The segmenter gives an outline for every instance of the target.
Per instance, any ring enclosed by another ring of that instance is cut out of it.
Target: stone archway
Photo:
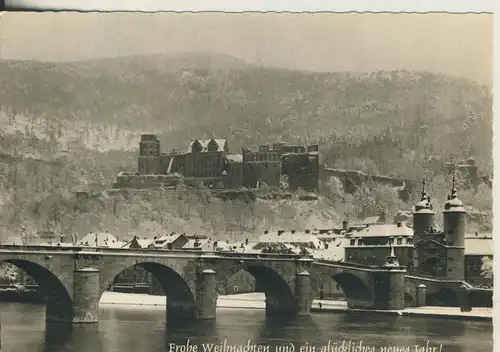
[[[22,270],[32,278],[38,285],[40,291],[45,298],[46,310],[46,322],[71,322],[73,318],[72,289],[72,283],[69,279],[72,273],[68,275],[68,282],[63,283],[62,278],[59,277],[49,269],[40,264],[28,260],[18,259],[7,259],[2,262],[11,264]]]
[[[166,315],[167,323],[174,323],[175,321],[196,319],[196,300],[193,291],[188,282],[174,269],[166,265],[154,262],[141,262],[131,265],[125,265],[110,272],[105,274],[101,281],[101,288],[100,297],[105,292],[119,274],[128,269],[135,266],[143,269],[150,273],[158,282],[165,293],[167,302],[166,307]]]
[[[285,316],[295,314],[296,308],[295,295],[287,281],[283,278],[281,274],[274,269],[263,265],[239,264],[217,274],[218,285],[225,284],[229,278],[243,270],[249,273],[255,280],[255,291],[265,293],[265,302],[266,316]]]
[[[426,273],[427,274],[435,276],[437,274],[438,268],[439,259],[436,257],[430,257],[425,260],[422,265],[422,272]]]
[[[373,305],[373,291],[364,283],[362,279],[355,275],[350,273],[339,273],[332,276],[332,279],[339,284],[341,288],[344,293],[349,308],[366,307]]]

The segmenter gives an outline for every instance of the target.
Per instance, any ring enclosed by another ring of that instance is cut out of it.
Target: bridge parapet
[[[72,322],[94,322],[98,320],[98,301],[102,294],[114,281],[117,275],[130,267],[139,266],[153,275],[167,294],[167,320],[180,318],[189,319],[210,319],[214,318],[218,283],[226,281],[238,271],[245,270],[255,277],[258,290],[266,293],[266,314],[280,315],[287,314],[307,315],[322,276],[333,277],[342,287],[351,305],[376,309],[396,309],[399,292],[399,275],[404,277],[405,271],[402,267],[381,267],[314,259],[311,255],[267,253],[248,253],[190,250],[128,249],[120,248],[67,246],[0,245],[0,261],[10,262],[24,270],[37,281],[41,289],[47,296],[47,319]]]
[[[212,251],[203,251],[199,249],[182,249],[178,250],[172,249],[160,249],[142,248],[136,249],[122,248],[100,247],[72,246],[36,245],[8,245],[0,244],[0,251],[33,252],[38,253],[42,252],[73,253],[103,253],[107,255],[117,254],[122,255],[126,255],[149,254],[153,255],[170,254],[177,254],[181,256],[188,254],[189,255],[201,256],[207,258],[209,256],[220,259],[225,258],[248,258],[276,260],[306,260],[313,261],[313,255],[291,254],[265,253],[255,252],[234,252]]]
[[[407,306],[413,306],[417,303],[418,287],[421,285],[425,285],[428,297],[427,302],[432,304],[443,303],[443,302],[449,305],[457,305],[460,288],[463,284],[469,291],[475,288],[470,284],[462,280],[451,280],[417,272],[412,271],[405,274],[405,291]]]
[[[373,266],[355,263],[347,263],[335,261],[323,260],[315,260],[313,264],[313,273],[315,274],[312,279],[315,294],[324,284],[324,280],[329,277],[336,281],[344,293],[349,307],[354,308],[377,309],[385,310],[404,309],[404,276],[406,272],[406,268],[401,266]]]
[[[396,271],[398,270],[406,272],[406,267],[402,266],[378,266],[362,264],[358,263],[338,261],[333,261],[322,259],[314,259],[315,263],[342,267],[347,268],[357,269],[371,271],[381,271],[379,270],[388,271]]]

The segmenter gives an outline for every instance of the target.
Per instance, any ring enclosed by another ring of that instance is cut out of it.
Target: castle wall
[[[239,188],[244,184],[243,179],[243,164],[240,162],[229,162],[228,169],[228,188],[234,189]]]
[[[114,186],[116,188],[129,188],[138,189],[151,188],[170,187],[174,187],[180,183],[181,177],[174,175],[125,175],[127,176],[118,175],[116,179]]]
[[[186,160],[185,177],[219,177],[223,171],[227,169],[227,165],[225,161],[225,153],[216,151],[212,152],[207,151],[207,152],[194,153],[190,153],[186,155]]]
[[[282,156],[282,173],[288,176],[288,180],[290,189],[295,190],[299,189],[299,188],[311,191],[317,190],[319,186],[319,159],[317,154],[303,153],[301,154],[286,154]]]
[[[449,163],[446,164],[446,169],[449,175],[456,174],[457,178],[460,188],[467,189],[471,188],[476,189],[479,183],[478,172],[478,167],[475,162],[476,161],[472,158],[457,164]]]
[[[139,143],[138,171],[139,175],[156,174],[160,171],[160,143],[156,135],[145,134],[141,135],[141,139]]]
[[[168,169],[171,161],[174,157],[174,155],[172,154],[168,154],[162,153],[160,156],[160,162],[159,173],[164,174],[169,174]]]
[[[177,173],[181,175],[185,175],[186,169],[186,165],[187,155],[189,154],[178,154],[174,156],[173,157],[172,164],[171,166],[170,173]]]
[[[265,161],[261,162],[243,162],[243,185],[248,188],[255,188],[258,182],[267,184],[269,186],[279,186],[280,182],[281,170],[281,163],[274,161]]]
[[[295,190],[299,188],[314,192],[319,186],[319,168],[318,145],[305,146],[288,146],[283,143],[275,143],[271,146],[262,144],[257,151],[242,150],[242,162],[238,165],[237,160],[229,160],[226,154],[228,150],[227,143],[222,151],[212,140],[206,148],[195,141],[190,148],[191,152],[181,154],[173,152],[169,153],[160,153],[160,144],[156,135],[144,134],[139,143],[138,176],[179,174],[184,176],[184,181],[195,185],[201,182],[213,187],[215,182],[223,181],[225,188],[256,188],[259,183],[275,187],[279,187],[283,170],[287,170],[288,180],[290,187]],[[153,187],[164,183],[163,179],[143,178],[135,178],[118,176],[116,182],[117,187],[144,188]],[[169,179],[167,183],[172,186],[173,181]],[[234,163],[231,171],[229,163]],[[282,158],[284,153],[288,154],[286,158]],[[223,175],[224,170],[228,174]]]

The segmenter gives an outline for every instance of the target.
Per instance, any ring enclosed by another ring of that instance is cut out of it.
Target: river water
[[[16,352],[159,352],[163,351],[180,352],[360,352],[364,351],[391,352],[400,351],[423,352],[491,352],[493,348],[492,335],[494,325],[490,322],[481,322],[373,315],[374,316],[333,313],[313,314],[309,317],[292,321],[267,320],[263,309],[238,310],[223,308],[217,309],[217,320],[201,322],[188,326],[165,326],[165,307],[141,306],[101,305],[100,324],[70,326],[58,324],[45,324],[45,306],[39,305],[1,302],[0,306],[2,343],[1,352],[11,351]],[[216,349],[210,344],[221,345],[226,341],[226,346],[240,346],[239,350]],[[405,347],[399,350],[391,350],[386,347]],[[248,345],[257,347],[242,349],[241,345]]]

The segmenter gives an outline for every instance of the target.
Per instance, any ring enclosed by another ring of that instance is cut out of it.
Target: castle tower
[[[453,177],[453,183],[451,192],[445,205],[445,209],[443,212],[444,224],[444,234],[448,245],[462,247],[464,246],[464,242],[466,226],[466,212],[463,203],[458,198],[455,183],[455,177]]]
[[[453,177],[453,184],[451,192],[445,205],[445,209],[443,212],[444,224],[444,234],[447,248],[446,275],[447,279],[460,280],[464,280],[464,257],[465,251],[464,246],[464,242],[466,227],[466,213],[462,201],[458,200],[455,184],[455,177]]]
[[[434,225],[435,221],[435,213],[432,209],[432,205],[430,199],[425,190],[425,181],[424,179],[422,185],[421,200],[415,205],[415,209],[413,213],[414,242],[416,244],[427,234],[429,233],[429,229]]]
[[[473,157],[469,157],[466,162],[466,171],[467,169],[466,176],[468,181],[468,185],[474,189],[477,189],[478,183],[478,167],[475,162],[475,160]]]
[[[157,174],[160,170],[160,143],[156,135],[150,134],[143,134],[139,143],[138,171],[138,175],[142,175]]]

